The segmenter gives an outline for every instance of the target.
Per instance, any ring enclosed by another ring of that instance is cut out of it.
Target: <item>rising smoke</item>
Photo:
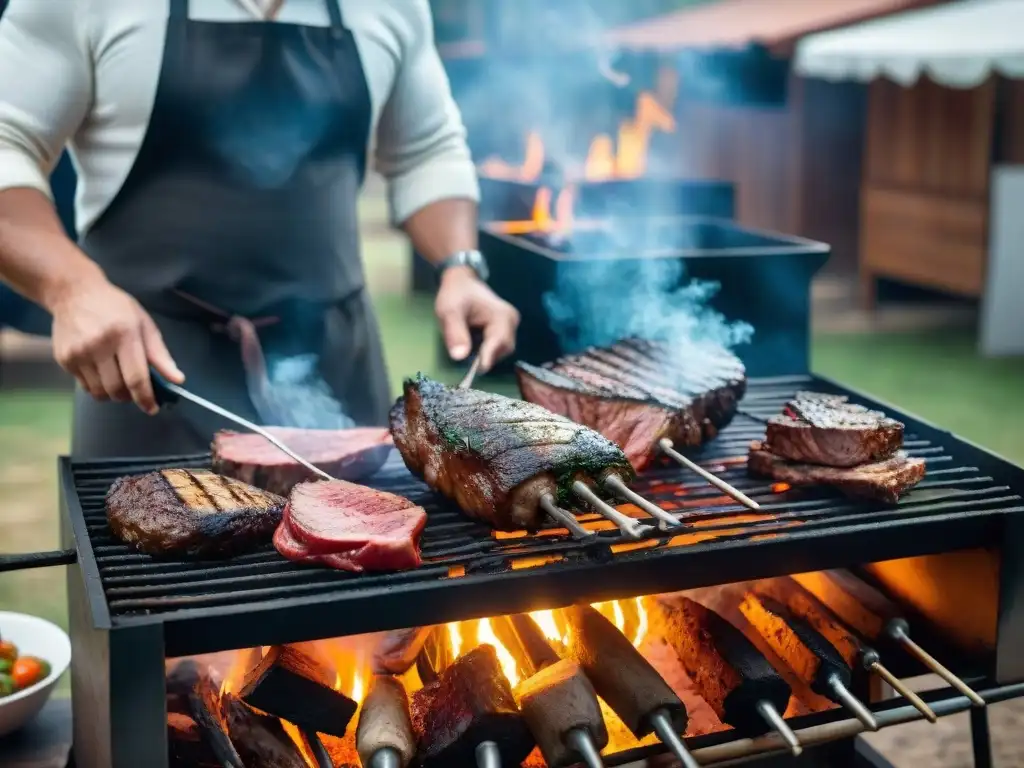
[[[344,411],[342,406],[320,374],[318,356],[311,354],[269,359],[267,369],[267,384],[262,397],[253,397],[254,405],[265,423],[278,426],[313,429],[344,429],[354,427],[355,423]]]

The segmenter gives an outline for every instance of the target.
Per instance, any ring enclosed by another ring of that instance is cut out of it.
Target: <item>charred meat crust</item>
[[[848,497],[891,504],[895,504],[905,492],[923,480],[926,472],[926,462],[922,459],[908,457],[905,452],[899,451],[887,459],[850,468],[841,468],[791,462],[770,452],[759,442],[755,441],[751,445],[748,455],[748,473],[755,477],[768,478],[795,486],[827,485],[835,488]]]
[[[647,599],[665,628],[665,635],[700,694],[723,722],[731,725],[745,735],[754,736],[767,732],[768,727],[757,711],[756,706],[762,700],[772,703],[779,712],[785,712],[791,695],[790,686],[764,656],[742,632],[716,613],[690,598],[680,595],[667,595]]]
[[[408,469],[424,478],[428,485],[454,500],[465,513],[502,530],[538,529],[545,519],[539,499],[550,492],[562,503],[570,507],[571,484],[582,479],[601,493],[600,478],[613,471],[629,482],[634,475],[627,458],[617,446],[594,431],[531,403],[470,389],[454,389],[421,376],[404,382],[404,420],[397,405],[392,411],[391,421],[396,443]]]
[[[747,386],[743,364],[723,347],[707,344],[670,345],[662,342],[628,339],[604,348],[594,347],[537,367],[520,361],[515,367],[522,397],[593,428],[623,447],[637,471],[643,468],[657,454],[657,440],[667,437],[679,446],[695,446],[714,438],[732,419]]]
[[[282,518],[286,500],[276,495],[206,470],[172,469],[119,478],[111,486],[106,497],[107,520],[114,535],[138,551],[157,556],[192,558],[224,558],[248,551],[269,542]]]
[[[847,402],[844,396],[802,392],[788,404],[783,414],[769,419],[766,430],[765,448],[778,456],[793,461],[837,467],[852,467],[891,457],[903,445],[904,425],[880,412]]]

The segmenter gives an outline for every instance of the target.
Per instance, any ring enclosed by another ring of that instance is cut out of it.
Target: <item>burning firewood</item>
[[[683,595],[663,595],[647,600],[652,617],[660,623],[665,639],[675,652],[703,699],[709,704],[721,721],[732,726],[745,736],[757,736],[774,729],[795,756],[803,750],[798,739],[780,714],[786,710],[791,694],[789,684],[744,634],[725,619],[701,604]]]
[[[256,712],[233,694],[225,694],[221,701],[221,712],[232,742],[236,746],[246,768],[306,768],[307,764],[298,747],[285,731],[278,718]]]
[[[564,612],[571,631],[567,650],[570,658],[580,664],[598,693],[639,740],[655,731],[664,745],[669,748],[686,768],[698,768],[699,764],[694,759],[679,736],[685,734],[688,723],[687,711],[682,701],[626,637],[606,618],[591,606],[572,606]]]
[[[358,707],[358,703],[333,688],[334,674],[316,659],[291,646],[275,646],[246,672],[239,696],[248,705],[263,712],[271,713],[309,732],[343,736]]]
[[[937,723],[937,716],[927,704],[884,666],[877,651],[872,647],[862,644],[858,638],[830,614],[827,608],[790,578],[766,579],[758,583],[756,590],[759,595],[768,595],[785,605],[791,613],[807,622],[828,641],[831,646],[837,650],[851,669],[861,668],[880,677],[917,709],[930,722]]]
[[[599,752],[608,744],[609,736],[593,685],[578,664],[570,660],[561,660],[532,618],[523,613],[494,621],[495,631],[506,647],[517,649],[518,666],[528,677],[516,687],[515,695],[549,768],[562,768],[581,760],[590,768],[603,766]]]
[[[926,666],[930,670],[972,701],[975,706],[985,706],[985,701],[959,678],[911,639],[909,624],[898,607],[881,593],[848,571],[832,570],[794,575],[793,579],[830,609],[837,616],[863,636],[873,642],[885,637],[897,643]]]
[[[419,759],[423,768],[449,768],[477,764],[477,750],[480,745],[493,745],[493,751],[500,755],[500,764],[510,766],[519,765],[534,748],[535,743],[517,705],[508,681],[503,673],[494,646],[482,645],[462,656],[440,674],[439,678],[415,693],[412,699],[411,712]]]
[[[407,768],[415,754],[416,742],[411,723],[408,696],[402,683],[389,676],[377,675],[372,680],[368,694],[362,704],[356,734],[356,745],[362,764],[368,768]]]
[[[174,768],[220,768],[221,764],[205,740],[198,724],[185,713],[169,712],[167,722],[170,765]]]
[[[870,710],[849,691],[854,671],[838,650],[806,620],[794,614],[782,603],[756,588],[746,594],[740,607],[742,613],[773,649],[813,691],[847,708],[870,731],[878,730],[878,724]]]
[[[212,754],[216,763],[227,768],[246,768],[229,735],[228,728],[221,711],[221,696],[208,671],[202,670],[193,660],[186,660],[178,663],[167,678],[168,696],[168,706],[171,715],[185,714],[194,722],[201,738]]]

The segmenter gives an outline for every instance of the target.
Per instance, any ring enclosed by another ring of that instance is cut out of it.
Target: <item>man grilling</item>
[[[205,451],[220,420],[188,407],[157,413],[148,366],[197,393],[254,421],[264,421],[251,393],[287,361],[314,361],[317,379],[357,424],[384,424],[390,398],[375,317],[364,285],[355,206],[371,137],[376,136],[376,166],[389,182],[391,211],[421,253],[441,270],[436,309],[450,355],[459,360],[470,354],[470,329],[482,330],[482,368],[512,351],[518,314],[487,287],[483,261],[476,249],[476,181],[461,122],[434,44],[428,0],[10,0],[0,31],[0,278],[51,312],[54,356],[77,380],[72,453],[80,458]],[[49,198],[47,178],[67,143],[78,168],[78,245],[67,239]]]

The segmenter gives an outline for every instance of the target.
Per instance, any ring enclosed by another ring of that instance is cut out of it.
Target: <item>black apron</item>
[[[389,390],[376,321],[365,289],[357,226],[357,196],[364,176],[371,117],[370,95],[353,35],[344,25],[337,0],[326,0],[331,26],[317,27],[271,22],[216,23],[189,20],[188,0],[171,0],[162,68],[149,127],[135,163],[116,198],[82,240],[82,247],[105,271],[110,280],[134,296],[151,313],[191,390],[254,421],[265,423],[246,386],[261,373],[243,365],[243,358],[257,357],[273,371],[296,363],[311,369],[323,395],[331,396],[357,425],[386,424]],[[148,418],[132,404],[95,402],[80,390],[76,392],[72,455],[83,458],[179,454],[207,450],[214,432],[231,424],[186,402]],[[317,415],[317,397],[301,397],[302,387],[292,387],[290,395],[297,408]],[[345,426],[329,418],[318,426]]]

